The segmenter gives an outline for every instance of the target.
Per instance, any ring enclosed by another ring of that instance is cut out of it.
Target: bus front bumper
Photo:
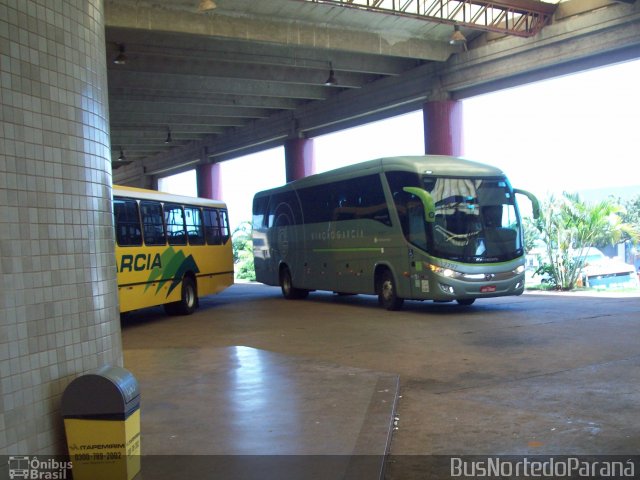
[[[491,278],[490,274],[483,282],[475,281],[468,281],[437,276],[431,280],[430,292],[429,296],[435,300],[445,300],[470,299],[486,298],[502,296],[520,295],[524,292],[525,278],[524,274],[514,274],[506,278]]]

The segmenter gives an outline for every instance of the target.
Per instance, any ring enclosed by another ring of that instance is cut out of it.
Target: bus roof
[[[226,208],[225,202],[197,197],[192,197],[172,194],[151,190],[127,186],[113,185],[113,196],[118,196],[146,200],[151,200],[172,203],[191,205],[205,207]]]
[[[408,171],[420,174],[430,174],[436,176],[472,177],[484,176],[489,177],[504,176],[503,170],[489,165],[452,156],[425,155],[423,156],[401,156],[380,158],[344,167],[296,180],[274,190],[307,187],[349,178],[356,176],[389,171]]]

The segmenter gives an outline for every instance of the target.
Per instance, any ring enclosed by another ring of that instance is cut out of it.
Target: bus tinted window
[[[305,223],[317,223],[330,221],[333,213],[333,205],[331,192],[326,185],[321,185],[302,189],[298,191],[304,214]]]
[[[229,237],[229,228],[227,211],[223,209],[204,209],[204,220],[206,240],[208,244],[219,245],[226,243]]]
[[[219,225],[218,209],[214,209],[204,208],[204,218],[206,241],[208,244],[215,245],[221,244],[221,235]]]
[[[205,238],[201,212],[199,208],[193,207],[185,207],[184,211],[188,238],[191,245],[203,245],[205,242]]]
[[[138,205],[135,200],[119,198],[114,198],[114,211],[116,230],[116,240],[119,246],[138,246],[142,244],[142,237],[138,212]]]
[[[170,204],[165,204],[165,220],[167,231],[168,240],[170,245],[186,245],[186,238],[184,216],[182,206]]]
[[[416,173],[399,171],[397,172],[387,172],[386,176],[403,232],[407,240],[423,249],[427,249],[427,244],[426,231],[422,219],[424,219],[424,211],[418,198],[411,194],[404,191],[404,187],[416,187],[420,186],[420,178]]]
[[[377,221],[387,225],[391,224],[390,218],[379,175],[370,175],[362,177],[336,182],[330,185],[324,185],[302,189],[298,191],[304,214],[305,223],[314,223],[362,219],[367,219]]]
[[[390,218],[379,175],[371,175],[338,182],[334,186],[335,194],[333,220],[346,220],[367,219],[377,221],[390,226]]]
[[[161,203],[154,201],[141,201],[140,206],[142,219],[144,240],[146,245],[166,245],[166,240]]]
[[[254,229],[259,229],[265,226],[265,221],[269,199],[268,195],[263,197],[258,197],[254,198],[253,205],[253,214],[252,223]]]
[[[268,227],[276,226],[302,224],[302,214],[295,191],[285,191],[273,195],[269,203],[268,212]]]
[[[219,212],[221,221],[221,225],[222,243],[226,243],[230,237],[230,231],[227,210],[221,209]]]

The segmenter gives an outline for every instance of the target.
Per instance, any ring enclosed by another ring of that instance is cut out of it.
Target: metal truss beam
[[[492,1],[470,0],[295,0],[359,9],[420,19],[441,23],[453,24],[481,30],[501,33],[523,37],[530,37],[536,35],[550,20],[555,10],[556,5],[530,0]]]

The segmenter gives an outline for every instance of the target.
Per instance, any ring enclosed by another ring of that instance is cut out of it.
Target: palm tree
[[[610,198],[594,204],[589,204],[581,200],[577,194],[564,193],[561,197],[551,196],[545,204],[537,223],[542,239],[545,243],[549,269],[556,282],[557,288],[564,290],[570,290],[574,288],[579,278],[584,265],[588,247],[610,245],[619,242],[625,233],[633,237],[638,235],[631,226],[623,222],[620,216],[624,209]]]

